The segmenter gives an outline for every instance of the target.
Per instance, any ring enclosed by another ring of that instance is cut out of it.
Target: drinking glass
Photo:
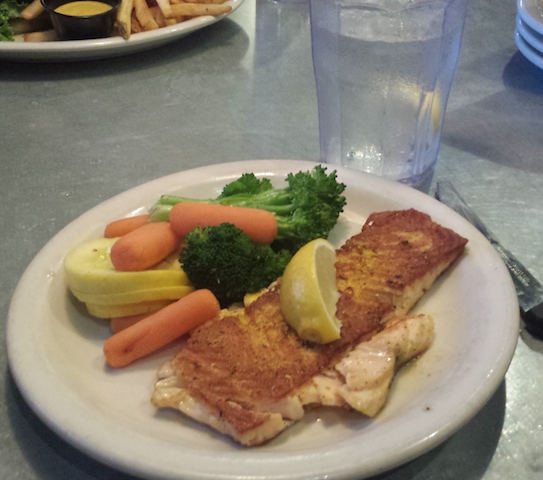
[[[438,153],[441,130],[447,101],[459,53],[468,0],[309,0],[313,62],[316,82],[318,105],[321,161],[359,170],[404,183],[424,191],[429,190]]]

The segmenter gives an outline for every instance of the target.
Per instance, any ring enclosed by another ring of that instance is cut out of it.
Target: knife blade
[[[436,189],[435,198],[464,217],[486,237],[499,254],[511,274],[518,298],[522,318],[528,331],[535,337],[543,339],[543,286],[511,252],[501,245],[496,237],[466,203],[450,181],[438,181]]]

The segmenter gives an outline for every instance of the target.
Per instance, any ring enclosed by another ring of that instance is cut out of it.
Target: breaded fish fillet
[[[245,308],[223,310],[217,318],[195,329],[179,354],[160,369],[152,401],[157,408],[171,407],[230,436],[244,445],[258,445],[274,437],[294,422],[303,417],[306,407],[314,405],[332,405],[353,408],[368,415],[375,415],[383,406],[390,383],[397,368],[427,349],[433,339],[433,322],[428,316],[389,319],[393,316],[403,316],[443,272],[462,254],[467,240],[433,222],[428,215],[413,210],[371,214],[360,233],[350,238],[337,252],[336,272],[340,296],[337,307],[337,316],[342,323],[340,340],[324,345],[303,343],[282,317],[279,299],[280,279]],[[367,376],[361,376],[365,359],[378,357],[385,359]]]

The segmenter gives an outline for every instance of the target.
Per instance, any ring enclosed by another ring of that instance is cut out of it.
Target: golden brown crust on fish
[[[405,315],[441,273],[447,269],[463,252],[467,240],[454,232],[433,222],[429,215],[410,208],[409,210],[381,212],[370,215],[360,233],[352,237],[339,249],[336,265],[339,291],[350,293],[355,300],[364,304],[375,300],[392,306],[396,315]]]
[[[405,314],[437,277],[462,254],[466,240],[451,231],[432,222],[429,216],[414,210],[384,212],[371,215],[359,234],[352,237],[338,250],[336,268],[340,296],[337,307],[337,315],[342,324],[340,340],[325,345],[305,344],[286,323],[281,312],[279,299],[280,279],[245,308],[223,312],[215,319],[193,330],[185,346],[169,364],[175,378],[175,386],[201,410],[198,414],[186,413],[247,445],[259,444],[273,437],[303,415],[303,404],[296,395],[312,378],[333,367],[357,345],[382,329],[384,320],[396,313]],[[163,402],[157,392],[153,402],[158,406],[174,406],[175,402]]]
[[[180,385],[185,386],[192,396],[217,407],[222,418],[234,425],[240,433],[255,427],[256,422],[262,423],[263,419],[260,415],[256,417],[251,412],[240,412],[239,404],[257,410],[259,404],[275,403],[299,388],[310,378],[337,361],[365,333],[375,330],[382,315],[378,305],[364,313],[351,311],[347,303],[339,316],[343,323],[341,340],[325,345],[305,344],[283,319],[279,303],[280,282],[261,295],[243,311],[225,315],[203,325],[193,332],[186,345],[174,360]]]

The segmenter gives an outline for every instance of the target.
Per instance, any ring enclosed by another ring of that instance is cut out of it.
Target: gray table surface
[[[192,167],[247,159],[318,159],[318,131],[306,4],[285,5],[267,0],[247,0],[230,18],[159,49],[124,57],[77,63],[21,63],[0,61],[0,248],[0,338],[5,346],[5,324],[11,296],[28,263],[55,233],[94,205],[135,185]],[[526,61],[514,44],[515,0],[472,0],[456,75],[448,107],[435,181],[450,179],[487,225],[536,277],[543,281],[543,71]],[[383,479],[543,479],[543,344],[522,330],[514,358],[503,384],[476,417],[442,445],[410,463],[378,478]],[[84,455],[47,428],[23,400],[10,373],[4,345],[0,349],[0,479],[127,479],[134,478],[109,468]]]

